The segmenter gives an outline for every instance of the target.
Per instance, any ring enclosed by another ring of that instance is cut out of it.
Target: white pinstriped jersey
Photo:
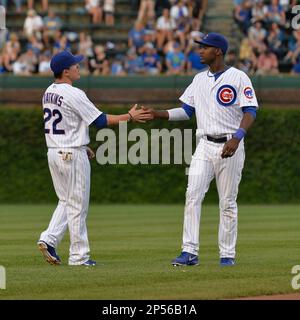
[[[184,103],[195,108],[198,129],[196,134],[203,135],[217,135],[234,134],[239,127],[243,116],[242,107],[253,106],[258,108],[257,100],[250,78],[243,72],[231,66],[215,80],[214,75],[207,69],[199,73],[194,77],[193,81],[188,87],[179,99]]]
[[[90,142],[88,126],[99,116],[103,113],[96,108],[96,107],[87,97],[84,91],[65,83],[59,84],[54,83],[48,87],[44,94],[42,102],[43,106],[45,127],[45,135],[48,148],[59,147],[78,147],[86,145]]]

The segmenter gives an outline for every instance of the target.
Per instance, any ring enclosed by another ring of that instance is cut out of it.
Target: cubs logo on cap
[[[246,87],[244,90],[244,95],[247,97],[245,98],[252,99],[254,95],[253,96],[253,91],[251,87]]]
[[[237,93],[234,87],[233,87],[229,85],[223,85],[218,89],[216,97],[218,102],[223,106],[227,107],[233,105],[235,102],[237,97]]]
[[[221,34],[212,32],[213,33],[209,33],[201,40],[200,41],[194,40],[194,42],[199,44],[202,45],[210,46],[214,47],[219,48],[222,50],[224,56],[226,54],[228,47],[228,42],[226,38],[222,35]]]

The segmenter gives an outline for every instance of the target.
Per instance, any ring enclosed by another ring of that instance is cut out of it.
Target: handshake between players
[[[164,119],[168,120],[169,118],[169,114],[167,110],[154,110],[153,108],[142,106],[139,109],[136,103],[129,111],[128,113],[130,116],[129,122],[130,121],[144,123],[156,119]]]

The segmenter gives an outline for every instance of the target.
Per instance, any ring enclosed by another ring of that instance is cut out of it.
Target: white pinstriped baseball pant
[[[85,146],[80,148],[48,148],[48,162],[50,171],[57,196],[59,200],[47,230],[41,234],[40,239],[52,246],[56,248],[64,236],[67,227],[69,228],[70,238],[69,265],[79,265],[89,260],[89,246],[86,223],[86,219],[88,211],[90,190],[90,164]],[[63,160],[62,155],[58,151],[72,152],[72,160],[69,161]]]
[[[220,257],[235,257],[235,249],[237,237],[237,216],[238,210],[236,201],[245,157],[244,144],[242,140],[235,154],[230,158],[222,159],[221,155],[224,144],[211,142],[201,138],[194,154],[190,165],[188,183],[186,194],[186,201],[184,215],[183,238],[182,250],[194,254],[198,255],[199,247],[199,233],[201,213],[201,205],[206,193],[213,178],[215,178],[219,196],[219,203],[220,215],[218,239]]]

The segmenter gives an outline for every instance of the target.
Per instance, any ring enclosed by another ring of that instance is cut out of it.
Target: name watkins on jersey
[[[46,103],[53,104],[54,104],[60,107],[62,104],[63,100],[63,96],[57,95],[59,94],[53,93],[48,92],[43,95],[43,104],[48,104]]]

